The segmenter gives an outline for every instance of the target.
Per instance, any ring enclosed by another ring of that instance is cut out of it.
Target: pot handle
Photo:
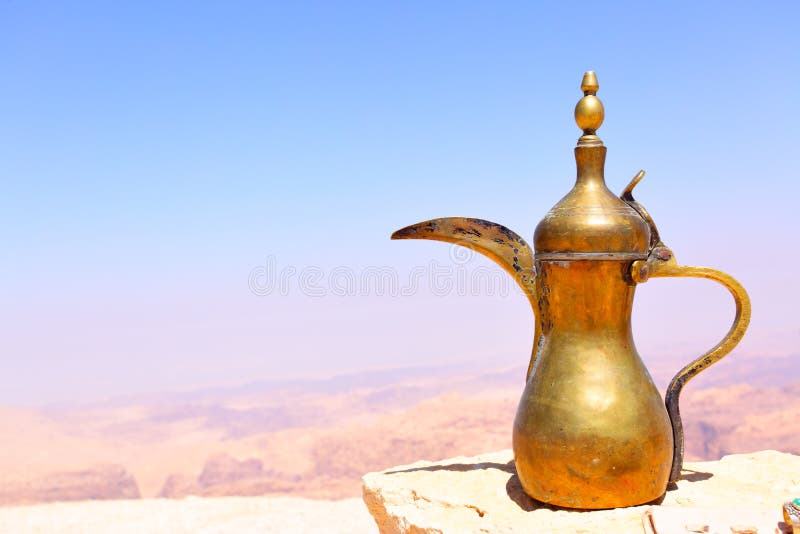
[[[684,453],[684,438],[679,409],[679,396],[684,385],[700,372],[722,359],[740,342],[748,326],[751,315],[751,305],[749,297],[743,286],[731,276],[721,271],[705,267],[678,265],[668,248],[662,246],[654,250],[647,261],[640,260],[633,263],[631,273],[633,280],[637,283],[642,283],[653,277],[687,277],[704,278],[718,282],[730,292],[734,300],[736,310],[734,320],[727,334],[716,346],[693,361],[678,372],[671,381],[666,393],[665,400],[666,408],[672,424],[674,443],[673,461],[669,481],[674,482],[680,479]]]

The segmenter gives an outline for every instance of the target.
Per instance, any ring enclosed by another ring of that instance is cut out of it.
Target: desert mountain
[[[152,497],[286,495],[324,499],[334,499],[359,496],[361,474],[423,459],[434,460],[456,455],[471,455],[510,447],[510,429],[524,377],[524,367],[489,371],[460,367],[434,367],[362,373],[327,380],[255,383],[243,387],[122,399],[95,405],[0,409],[3,454],[0,458],[0,505],[66,500]],[[800,454],[800,423],[792,404],[800,395],[800,382],[774,381],[747,381],[749,360],[744,358],[741,366],[721,365],[711,381],[700,378],[684,390],[681,407],[685,425],[687,460],[716,459],[725,454],[773,448]],[[794,364],[794,358],[771,362],[759,361],[762,369]],[[655,370],[655,382],[664,384],[670,377]]]

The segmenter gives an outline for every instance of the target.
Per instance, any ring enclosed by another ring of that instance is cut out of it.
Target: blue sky
[[[278,269],[347,268],[359,276],[369,267],[392,266],[403,280],[415,266],[452,265],[452,252],[440,243],[391,243],[387,235],[400,226],[437,216],[466,215],[502,222],[529,239],[538,220],[571,186],[574,176],[572,149],[579,134],[572,118],[583,70],[596,70],[607,118],[599,133],[609,148],[606,172],[609,187],[618,192],[641,167],[649,172],[637,192],[681,262],[719,267],[738,277],[752,294],[755,316],[742,352],[795,350],[800,333],[796,319],[797,283],[795,279],[797,96],[800,80],[796,3],[583,4],[403,2],[208,2],[4,2],[0,4],[0,224],[3,239],[0,274],[1,403],[30,403],[98,398],[115,394],[237,383],[272,377],[321,376],[371,367],[473,361],[494,365],[524,364],[530,347],[530,313],[519,294],[437,295],[426,287],[409,295],[310,296],[293,284],[287,294],[255,296],[248,286],[250,272],[274,259]],[[716,341],[732,316],[724,291],[698,283],[671,281],[639,291],[635,321],[641,354],[680,339],[683,361]],[[494,268],[477,257],[465,269]],[[653,316],[652,307],[664,301],[665,316]]]

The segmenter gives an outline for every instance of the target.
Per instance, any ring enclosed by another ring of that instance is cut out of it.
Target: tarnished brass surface
[[[606,186],[603,173],[606,151],[605,146],[579,147],[574,148],[578,172],[576,182],[572,190],[551,209],[537,226],[534,235],[534,246],[537,258],[547,252],[552,259],[557,259],[554,253],[629,253],[629,259],[646,259],[650,237],[650,228],[637,211],[611,192]]]
[[[627,275],[631,261],[588,261],[536,262],[536,283],[543,340],[537,362],[523,392],[514,423],[513,443],[518,474],[526,493],[541,501],[572,508],[608,508],[648,502],[663,495],[672,461],[673,444],[670,422],[661,399],[634,346],[630,321],[635,285]]]
[[[599,86],[595,74],[587,71],[582,83],[584,96],[575,108],[575,120],[583,132],[575,151],[577,178],[574,188],[549,211],[534,233],[534,253],[520,236],[497,223],[460,217],[436,219],[406,227],[394,233],[392,239],[434,239],[466,246],[488,256],[510,273],[525,291],[535,314],[534,346],[513,429],[513,443],[517,473],[526,492],[535,499],[562,507],[593,509],[638,505],[657,499],[663,494],[669,481],[679,478],[683,455],[683,436],[678,405],[680,390],[689,379],[730,352],[743,336],[750,318],[750,303],[744,288],[729,275],[712,269],[677,265],[670,249],[663,244],[653,219],[632,196],[632,190],[645,174],[641,170],[618,198],[605,185],[603,173],[606,150],[596,132],[603,120],[605,110],[596,95]],[[681,370],[670,383],[664,404],[635,348],[631,331],[631,312],[636,285],[656,276],[704,277],[722,283],[735,298],[736,318],[726,337],[717,346]]]

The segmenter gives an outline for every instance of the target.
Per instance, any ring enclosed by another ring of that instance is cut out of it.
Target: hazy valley
[[[369,372],[316,381],[260,382],[243,387],[122,399],[91,405],[1,409],[0,504],[11,505],[68,500],[156,497],[284,495],[322,499],[358,497],[362,473],[418,460],[476,454],[510,447],[510,428],[523,383],[524,367],[489,372],[448,366]],[[687,460],[714,459],[729,453],[773,449],[800,454],[800,424],[793,404],[800,395],[800,382],[791,382],[799,358],[743,358],[729,364],[725,361],[686,387],[681,407],[686,431]],[[771,378],[749,380],[754,367],[772,369]],[[654,378],[661,390],[670,376],[655,365]]]

